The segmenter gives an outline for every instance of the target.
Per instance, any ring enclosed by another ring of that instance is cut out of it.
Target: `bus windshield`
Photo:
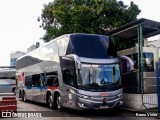
[[[117,53],[115,48],[113,44],[109,38],[105,36],[91,35],[83,35],[79,34],[77,35],[73,35],[71,40],[72,42],[73,52],[79,56],[79,57],[96,58],[112,58],[117,56]]]
[[[104,86],[106,87],[114,84],[118,85],[116,84],[120,85],[120,73],[119,64],[103,65],[91,65],[83,64],[83,66],[80,71],[80,78],[78,80],[78,86],[83,87],[94,87],[92,88]]]

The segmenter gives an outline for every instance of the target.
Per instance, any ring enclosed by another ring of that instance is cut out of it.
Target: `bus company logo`
[[[101,65],[98,67],[103,70],[105,70],[105,66]]]
[[[107,98],[103,98],[103,103],[106,103],[107,102]]]
[[[9,111],[5,112],[2,112],[1,116],[3,117],[1,118],[7,118],[14,117],[12,118],[17,117],[21,118],[28,117],[42,117],[42,113],[36,112],[21,112],[23,113],[19,112],[18,113],[12,112],[7,112]]]
[[[108,92],[102,92],[101,91],[100,96],[108,96]]]
[[[12,116],[11,112],[2,112],[2,117],[7,118],[8,117],[12,117]]]

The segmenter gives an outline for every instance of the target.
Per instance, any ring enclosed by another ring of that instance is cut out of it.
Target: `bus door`
[[[63,106],[65,106],[73,108],[75,107],[75,103],[74,105],[75,101],[76,101],[72,91],[74,91],[74,88],[78,87],[77,86],[76,76],[75,61],[71,58],[65,57],[61,57],[60,62],[61,62],[61,66],[63,81],[64,85],[62,93],[63,93],[62,96],[64,99],[61,100],[65,100],[61,102],[65,105]]]

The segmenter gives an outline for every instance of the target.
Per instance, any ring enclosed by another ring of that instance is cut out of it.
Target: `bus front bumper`
[[[87,99],[82,98],[78,98],[78,108],[79,110],[92,109],[107,109],[121,107],[119,106],[123,105],[124,102],[123,97],[110,101],[105,101],[107,102],[101,101],[95,101]]]

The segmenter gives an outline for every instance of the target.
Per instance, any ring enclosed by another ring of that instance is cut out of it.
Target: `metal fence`
[[[147,109],[152,108],[156,108],[158,106],[157,99],[157,89],[156,91],[157,87],[156,82],[156,77],[151,77],[153,78],[149,77],[151,78],[144,78],[143,81],[143,89],[142,100],[143,106]]]
[[[153,108],[157,108],[158,106],[158,101],[157,94],[158,90],[157,92],[158,87],[157,87],[158,85],[156,79],[157,78],[156,73],[157,72],[160,70],[159,68],[160,64],[156,63],[156,71],[152,72],[145,73],[147,74],[144,76],[147,76],[143,78],[142,85],[142,107],[143,105],[146,109]]]

